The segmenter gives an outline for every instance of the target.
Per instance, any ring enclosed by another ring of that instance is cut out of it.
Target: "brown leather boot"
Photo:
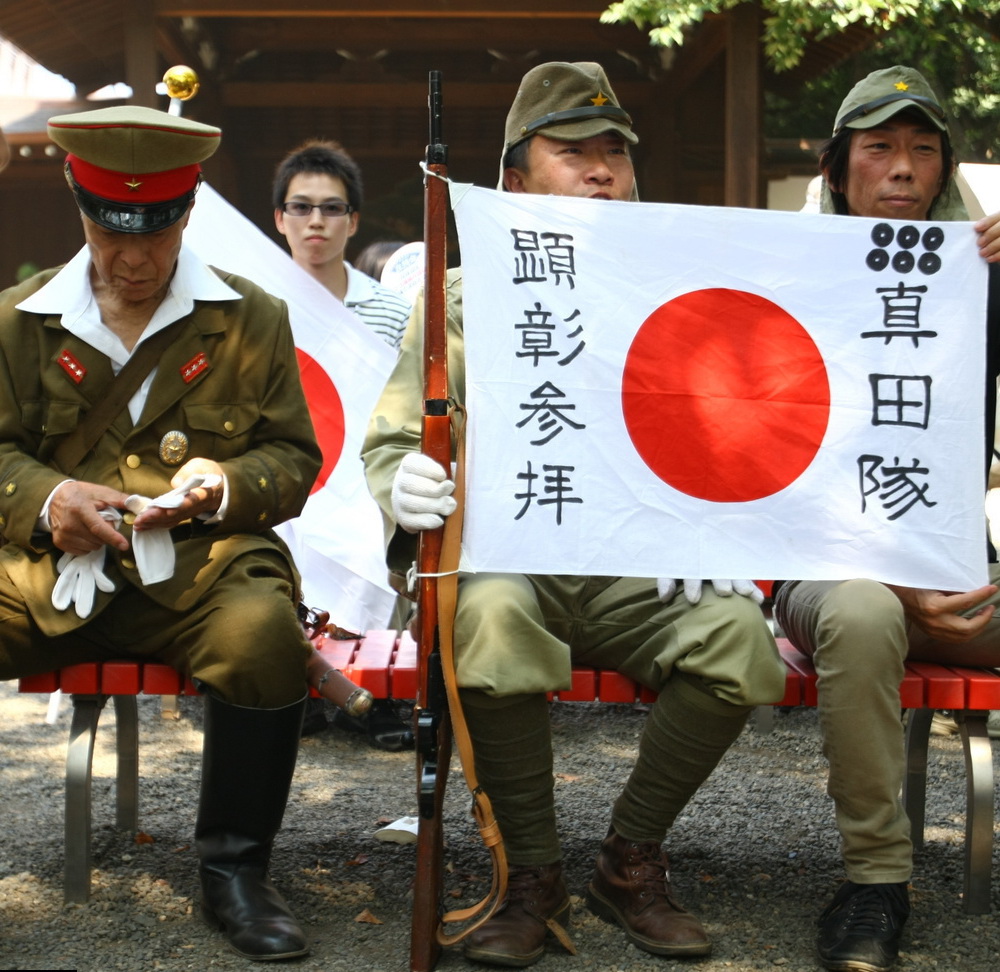
[[[464,939],[464,956],[469,959],[490,964],[512,967],[525,967],[537,961],[543,955],[547,933],[551,931],[570,952],[575,954],[575,949],[564,928],[569,919],[570,901],[563,878],[561,862],[547,865],[512,866],[509,873],[507,898],[493,917]]]
[[[669,880],[669,861],[659,844],[631,842],[619,836],[612,830],[602,844],[592,881],[588,887],[586,898],[589,910],[606,921],[619,924],[637,947],[653,954],[671,956],[697,956],[710,954],[711,944],[699,920],[680,905],[673,897]]]

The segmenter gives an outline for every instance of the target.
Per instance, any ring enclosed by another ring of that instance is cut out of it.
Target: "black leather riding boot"
[[[268,864],[274,839],[281,825],[297,756],[305,699],[280,709],[257,709],[230,705],[210,695],[205,696],[203,763],[199,812],[195,832],[203,894],[202,914],[207,923],[224,931],[232,948],[243,957],[255,960],[279,960],[308,954],[306,937],[268,876]]]

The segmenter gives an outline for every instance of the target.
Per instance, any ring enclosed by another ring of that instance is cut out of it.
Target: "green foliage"
[[[997,6],[986,0],[844,0],[759,0],[764,16],[763,44],[769,63],[777,71],[786,70],[800,63],[809,38],[822,39],[857,23],[863,24],[875,30],[889,30],[903,19],[917,16],[930,23],[945,8],[980,8]],[[639,28],[648,28],[652,43],[666,46],[683,44],[685,31],[709,14],[719,14],[750,0],[706,0],[702,2],[687,0],[622,0],[611,4],[600,19],[607,23],[632,23]]]
[[[795,98],[768,96],[764,121],[768,136],[826,136],[838,105],[853,83],[872,70],[898,63],[912,65],[925,74],[954,118],[953,137],[961,160],[984,161],[1000,158],[1000,140],[997,136],[997,113],[1000,106],[1000,0],[759,0],[763,22],[761,41],[767,64],[777,74],[801,64],[809,40],[823,40],[857,23],[874,32],[872,46],[804,85]],[[652,44],[681,46],[688,32],[707,15],[723,13],[749,0],[623,0],[613,3],[602,16],[603,22],[630,23],[648,31]]]

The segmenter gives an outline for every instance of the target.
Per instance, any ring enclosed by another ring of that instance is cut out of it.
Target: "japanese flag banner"
[[[185,234],[185,242],[206,264],[244,276],[287,303],[306,397],[323,456],[322,467],[301,516],[276,528],[291,550],[302,577],[305,604],[330,613],[332,623],[356,632],[385,627],[396,599],[386,580],[381,514],[366,485],[360,451],[369,415],[395,360],[395,353],[325,288],[292,261],[291,257],[208,185],[202,185]]]
[[[461,563],[466,570],[691,578],[838,579],[862,577],[911,586],[963,591],[985,584],[984,435],[986,265],[978,256],[971,224],[898,221],[513,194],[453,185],[452,195],[462,252],[467,401],[467,504]]]

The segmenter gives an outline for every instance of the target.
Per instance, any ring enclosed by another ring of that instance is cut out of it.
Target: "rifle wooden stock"
[[[439,651],[436,577],[442,547],[443,529],[421,532],[418,550],[418,681],[415,707],[418,802],[419,811],[416,870],[411,928],[410,972],[432,972],[442,951],[435,934],[440,921],[443,886],[443,835],[441,815],[451,751],[451,728]],[[424,389],[422,451],[449,471],[451,462],[451,433],[448,403],[446,302],[447,232],[447,149],[440,141],[440,73],[431,71],[429,83],[430,141],[427,148],[424,199],[425,281],[424,294]]]

